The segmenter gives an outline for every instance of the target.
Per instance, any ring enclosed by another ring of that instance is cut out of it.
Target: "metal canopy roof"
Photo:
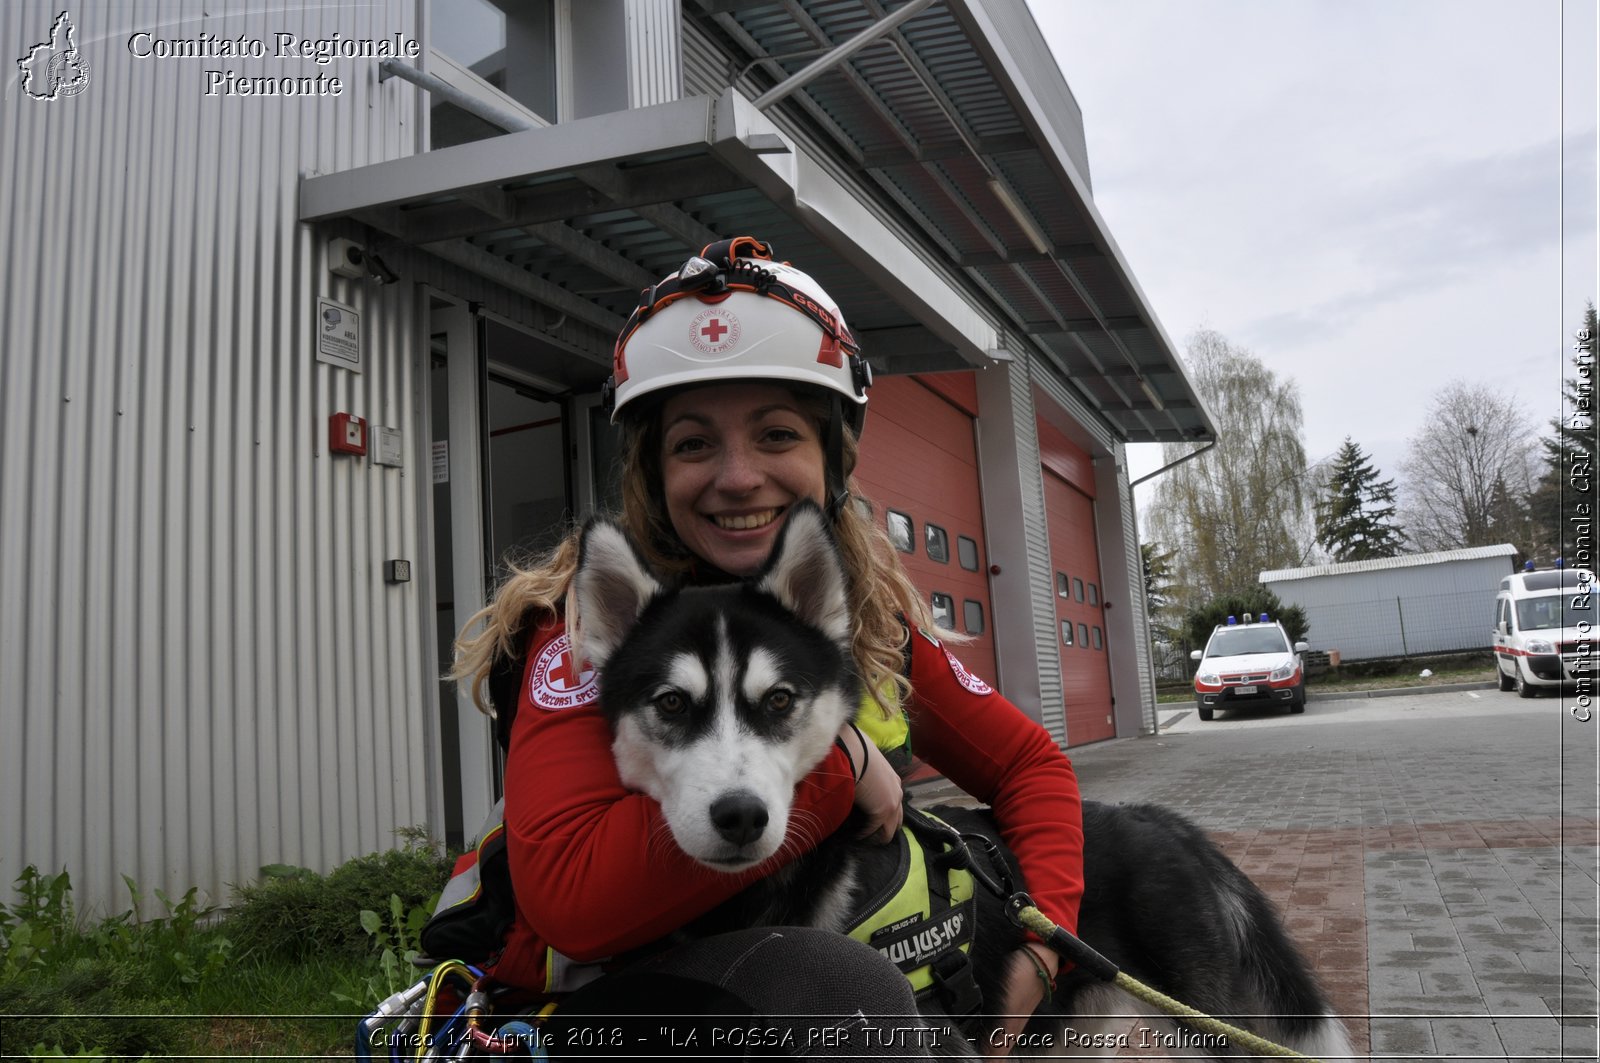
[[[1014,55],[1015,21],[1019,0],[945,0],[921,12],[761,113],[738,88],[502,136],[303,181],[301,219],[352,218],[525,294],[594,328],[599,351],[622,325],[641,291],[713,238],[757,234],[820,280],[838,300],[871,361],[885,372],[929,371],[987,364],[1027,346],[1058,368],[1128,442],[1195,440],[1211,436],[1213,424],[1096,209],[1049,111],[1072,99],[1024,9],[1030,40]],[[732,58],[730,76],[753,97],[892,12],[877,0],[688,0],[689,17]]]

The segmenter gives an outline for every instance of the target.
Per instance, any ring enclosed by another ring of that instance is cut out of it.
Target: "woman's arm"
[[[911,678],[915,692],[910,714],[913,750],[965,791],[991,806],[1006,844],[1016,856],[1026,878],[1029,891],[1042,913],[1074,933],[1083,890],[1083,842],[1081,798],[1071,762],[1039,724],[960,665],[943,646],[914,629],[911,638]]]

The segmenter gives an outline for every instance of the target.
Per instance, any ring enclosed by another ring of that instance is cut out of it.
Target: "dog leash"
[[[1314,1059],[1197,1010],[1133,978],[1087,944],[1055,924],[1038,909],[1026,893],[1018,892],[1007,898],[1007,915],[1016,926],[1033,932],[1064,957],[1099,979],[1110,983],[1152,1006],[1182,1019],[1188,1024],[1202,1031],[1215,1034],[1255,1055],[1285,1058],[1320,1063]]]
[[[1179,1018],[1196,1029],[1222,1037],[1256,1055],[1292,1059],[1316,1063],[1320,1061],[1201,1012],[1133,978],[1079,938],[1055,924],[1037,908],[1026,891],[1012,891],[1010,877],[992,841],[984,836],[963,834],[942,821],[916,809],[906,809],[907,822],[916,819],[915,832],[938,834],[951,843],[952,857],[972,873],[990,892],[1005,901],[1007,918],[1017,927],[1033,932],[1058,953],[1099,980],[1107,982],[1162,1011]],[[969,838],[983,842],[1005,885],[988,874],[972,856],[967,844]]]

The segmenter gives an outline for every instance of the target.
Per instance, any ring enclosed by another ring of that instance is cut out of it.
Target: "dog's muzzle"
[[[746,789],[724,794],[711,804],[709,812],[712,823],[719,835],[733,845],[742,847],[759,839],[765,830],[769,820],[767,805],[758,796]]]

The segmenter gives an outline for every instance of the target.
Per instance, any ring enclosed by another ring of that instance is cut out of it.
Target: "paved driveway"
[[[1084,795],[1103,801],[1148,801],[1180,808],[1207,828],[1280,907],[1363,1050],[1393,1059],[1596,1059],[1597,755],[1600,722],[1579,723],[1553,698],[1525,700],[1491,690],[1338,701],[1313,699],[1300,717],[1267,710],[1231,710],[1204,724],[1187,708],[1164,712],[1164,733],[1072,750]]]

